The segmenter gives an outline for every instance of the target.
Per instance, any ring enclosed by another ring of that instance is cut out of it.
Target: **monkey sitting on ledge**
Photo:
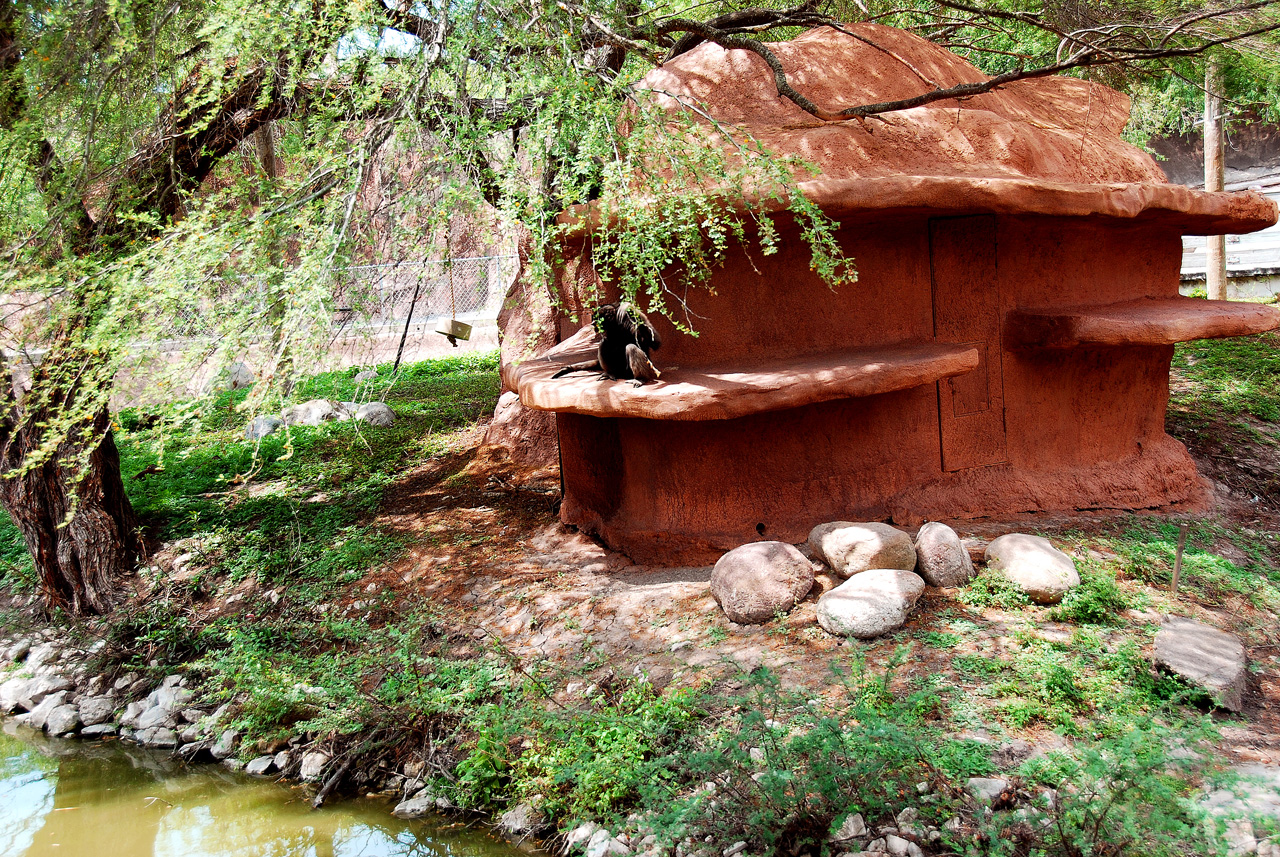
[[[602,337],[595,360],[574,364],[558,371],[552,377],[557,378],[575,371],[601,371],[605,380],[632,380],[635,386],[659,379],[661,374],[649,359],[649,352],[660,347],[660,338],[645,315],[626,300],[597,307],[593,314],[593,324]]]

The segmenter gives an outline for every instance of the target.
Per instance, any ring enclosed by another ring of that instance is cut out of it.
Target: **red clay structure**
[[[1170,184],[1150,156],[1121,140],[1129,99],[1108,88],[1071,78],[1030,79],[961,102],[945,101],[862,120],[823,123],[778,95],[766,64],[752,53],[705,44],[650,73],[641,86],[694,102],[722,124],[742,127],[774,152],[796,154],[821,168],[800,190],[840,223],[839,239],[858,269],[858,283],[833,291],[810,270],[809,254],[794,225],[779,217],[783,248],[773,256],[734,254],[713,275],[714,292],[692,288],[686,298],[700,336],[684,336],[659,317],[661,382],[638,387],[582,374],[551,380],[555,370],[593,354],[589,326],[545,355],[503,370],[526,408],[556,412],[564,493],[561,518],[644,563],[703,562],[752,539],[801,542],[814,524],[832,520],[888,520],[902,524],[1041,511],[1146,509],[1203,503],[1206,492],[1186,449],[1164,428],[1174,342],[1259,333],[1280,326],[1280,308],[1179,297],[1180,235],[1252,232],[1276,222],[1276,205],[1255,193],[1203,193]],[[877,25],[855,25],[858,39],[824,27],[772,46],[799,91],[831,111],[986,78],[965,60],[911,34]],[[589,264],[589,242],[583,241],[579,267],[561,277],[567,293]]]

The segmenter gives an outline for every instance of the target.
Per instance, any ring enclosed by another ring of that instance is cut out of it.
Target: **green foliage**
[[[1219,607],[1232,598],[1243,598],[1257,608],[1274,612],[1280,609],[1280,575],[1272,561],[1276,545],[1273,535],[1241,529],[1229,530],[1213,522],[1197,522],[1190,525],[1181,568],[1180,589],[1189,593],[1202,603]],[[1179,533],[1177,524],[1157,520],[1138,520],[1111,541],[1111,546],[1125,561],[1124,575],[1165,590],[1170,586]],[[1218,540],[1227,541],[1251,557],[1249,566],[1243,568],[1212,551]]]
[[[1114,572],[1081,564],[1079,568],[1080,584],[1069,590],[1057,607],[1050,612],[1050,617],[1056,621],[1074,622],[1090,624],[1110,624],[1116,622],[1119,613],[1135,606],[1136,602],[1118,586]]]
[[[468,726],[476,735],[469,753],[458,765],[453,796],[463,806],[485,807],[539,797],[543,811],[558,819],[607,818],[635,803],[643,786],[664,775],[653,761],[695,722],[704,700],[690,688],[660,695],[646,682],[629,682],[611,693],[599,693],[583,707],[574,709],[546,708],[527,693],[474,713]]]
[[[1016,609],[1027,606],[1030,602],[1026,594],[1004,575],[994,569],[983,569],[980,573],[962,588],[957,598],[960,602],[976,609],[996,608],[1001,609]]]
[[[405,366],[393,380],[385,366],[376,393],[399,414],[395,426],[368,428],[352,421],[312,427],[295,426],[255,443],[241,437],[247,415],[236,410],[246,391],[223,393],[207,401],[174,406],[169,412],[122,414],[119,445],[133,505],[155,535],[168,540],[191,538],[199,543],[200,562],[237,580],[251,575],[264,582],[302,587],[318,598],[333,586],[361,577],[368,569],[398,552],[402,538],[367,524],[378,509],[385,491],[396,476],[448,445],[453,432],[492,412],[498,393],[495,352],[466,354]],[[353,381],[354,369],[317,375],[303,383],[302,395],[347,400],[371,394]]]
[[[33,564],[21,533],[8,515],[0,515],[0,589],[22,594],[35,588],[37,580]]]
[[[1247,415],[1269,422],[1280,422],[1280,335],[1268,333],[1255,336],[1181,343],[1175,351],[1174,365],[1184,382],[1173,394],[1171,404],[1176,408],[1185,408],[1195,413],[1229,416]]]
[[[1203,810],[1195,806],[1196,781],[1210,761],[1206,746],[1201,743],[1212,733],[1208,726],[1176,730],[1147,719],[1122,734],[1095,743],[1081,742],[1070,754],[1060,753],[1025,764],[1020,773],[1055,790],[1051,799],[1042,798],[1017,813],[999,813],[986,827],[997,854],[1030,853],[1049,855],[1180,855],[1203,852]]]

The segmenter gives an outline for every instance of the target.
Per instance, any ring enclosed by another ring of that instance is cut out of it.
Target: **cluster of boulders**
[[[98,738],[117,735],[147,747],[172,750],[189,759],[205,752],[215,758],[229,758],[234,751],[238,734],[219,728],[226,717],[226,705],[214,711],[195,704],[183,676],[170,675],[157,686],[131,671],[111,681],[104,675],[90,675],[86,662],[95,648],[79,649],[47,632],[39,637],[10,640],[0,652],[0,667],[13,666],[0,686],[0,713],[17,713],[16,721],[54,735]]]
[[[247,440],[256,441],[266,437],[280,430],[286,425],[318,426],[324,423],[354,420],[378,427],[392,426],[397,416],[386,403],[375,401],[362,404],[354,402],[343,402],[324,399],[314,399],[285,408],[279,416],[261,415],[254,418],[246,427],[244,436]]]
[[[817,602],[817,622],[832,635],[861,638],[875,638],[901,626],[927,587],[955,587],[965,584],[977,574],[968,549],[952,527],[933,521],[920,528],[916,538],[886,523],[835,521],[814,527],[802,549],[780,542],[754,542],[729,551],[714,565],[710,592],[731,621],[742,624],[762,623],[791,610],[812,590],[816,572],[825,568],[844,581],[824,593]],[[1036,603],[1057,604],[1080,580],[1073,559],[1038,536],[1013,533],[994,539],[985,549],[986,566],[1001,573]]]

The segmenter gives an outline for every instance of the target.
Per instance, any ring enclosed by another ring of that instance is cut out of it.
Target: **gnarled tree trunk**
[[[136,517],[124,490],[117,447],[112,434],[109,414],[105,406],[68,432],[53,454],[33,466],[28,463],[43,443],[46,423],[39,414],[26,413],[7,388],[6,412],[0,425],[0,502],[21,531],[37,572],[46,609],[62,609],[73,615],[102,614],[111,610],[120,576],[132,569],[142,550]]]

